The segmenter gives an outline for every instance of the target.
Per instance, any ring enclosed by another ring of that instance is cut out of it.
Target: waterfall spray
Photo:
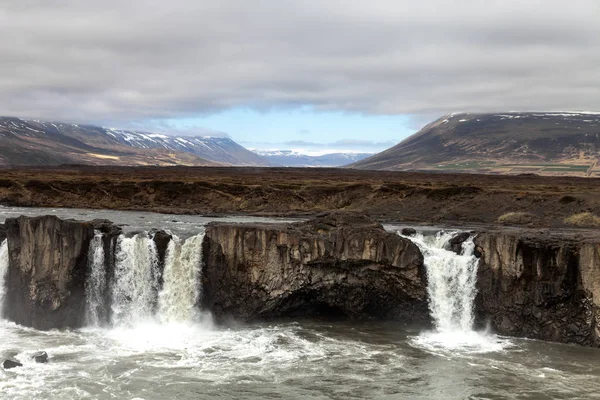
[[[6,294],[6,282],[5,282],[8,271],[9,262],[8,245],[7,239],[4,239],[0,245],[0,318],[2,317],[3,309],[4,298]]]
[[[162,322],[184,322],[193,320],[196,315],[196,307],[200,294],[200,286],[199,281],[202,263],[202,244],[204,232],[189,238],[183,243],[177,236],[173,236],[166,252],[163,287],[159,295],[159,317]]]
[[[157,249],[153,240],[145,232],[129,238],[122,235],[118,238],[116,253],[116,260],[112,285],[112,321],[115,326],[131,324],[137,320],[142,320],[152,317],[156,302],[158,290],[159,275]]]
[[[430,312],[437,331],[442,332],[462,331],[467,332],[472,331],[473,323],[473,305],[476,294],[476,281],[478,260],[473,254],[474,246],[472,237],[463,243],[463,249],[461,255],[448,250],[449,241],[457,232],[440,232],[434,236],[424,236],[420,233],[410,238],[420,249],[423,254],[425,266],[427,271],[429,304]]]
[[[107,282],[106,278],[105,257],[103,242],[103,233],[96,232],[95,237],[91,240],[88,255],[88,278],[86,282],[86,319],[88,325],[99,326],[104,320],[106,306],[105,301],[105,293]]]

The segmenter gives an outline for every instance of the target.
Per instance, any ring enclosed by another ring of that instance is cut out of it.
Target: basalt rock
[[[39,352],[34,353],[31,358],[37,363],[47,363],[48,361],[48,356],[47,352],[43,351],[37,351]]]
[[[287,316],[330,315],[352,317],[401,318],[405,320],[428,319],[425,276],[422,256],[416,245],[400,236],[386,232],[381,225],[364,216],[334,213],[320,216],[311,221],[289,225],[212,223],[207,226],[203,247],[205,265],[203,269],[203,305],[219,317],[228,316],[243,320]]]
[[[596,234],[580,235],[515,230],[483,233],[475,239],[476,249],[481,257],[477,283],[479,292],[476,301],[476,307],[481,320],[488,319],[497,333],[509,335],[594,346],[600,346],[600,240]]]
[[[16,360],[12,359],[7,359],[2,362],[2,365],[5,370],[23,366],[23,364]]]
[[[62,220],[53,215],[33,218],[23,217],[6,219],[9,256],[9,267],[6,279],[6,295],[3,315],[8,319],[23,325],[40,329],[65,328],[77,328],[83,325],[85,298],[85,284],[89,244],[94,235],[94,226],[90,223]]]
[[[6,238],[6,228],[4,224],[0,224],[0,245]]]
[[[449,249],[450,250],[459,255],[462,251],[462,247],[464,242],[469,239],[469,238],[471,234],[468,232],[462,232],[460,233],[459,233],[453,237],[448,241]]]
[[[412,228],[404,228],[401,230],[401,234],[405,236],[412,236],[416,235],[417,232],[416,229]]]

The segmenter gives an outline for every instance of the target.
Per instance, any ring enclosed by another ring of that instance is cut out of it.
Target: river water
[[[116,296],[112,306],[121,312],[108,323],[102,324],[95,308],[93,287],[88,294],[88,327],[80,330],[41,332],[0,319],[0,352],[3,357],[14,357],[24,363],[23,367],[4,371],[0,367],[0,399],[363,399],[600,399],[600,350],[581,347],[497,336],[490,332],[473,331],[471,309],[476,269],[468,242],[461,256],[443,249],[450,235],[446,233],[419,235],[411,239],[422,249],[428,270],[430,306],[434,329],[410,325],[402,321],[284,320],[269,323],[214,325],[208,312],[191,309],[195,296],[202,296],[193,283],[199,271],[198,250],[204,224],[213,218],[128,212],[0,208],[0,221],[19,214],[36,215],[51,213],[77,219],[105,218],[127,225],[126,229],[140,234],[121,238],[123,277],[113,286],[113,290],[131,291],[135,296]],[[153,291],[152,254],[143,232],[153,227],[167,228],[180,237],[169,245],[170,261],[166,262],[163,289]],[[36,364],[29,356],[39,350],[46,350],[50,356],[48,364]],[[0,248],[0,285],[6,268],[6,251],[4,243]],[[94,258],[101,259],[100,250],[91,246],[90,269],[94,269]],[[158,307],[153,311],[145,309],[149,297],[156,296]],[[274,222],[266,219],[232,217],[226,220]],[[96,274],[99,283],[106,278]]]

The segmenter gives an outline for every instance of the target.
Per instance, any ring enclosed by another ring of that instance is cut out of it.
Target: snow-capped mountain
[[[176,136],[101,127],[97,126],[59,123],[4,117],[0,119],[0,137],[4,137],[0,148],[0,165],[32,165],[70,163],[138,165],[154,164],[169,165],[178,164],[201,165],[221,164],[225,165],[260,166],[268,165],[267,161],[228,138],[206,136],[190,137]]]
[[[371,153],[339,152],[315,155],[305,152],[297,150],[263,150],[253,149],[254,152],[271,163],[276,165],[290,167],[337,167],[346,165],[364,159],[374,154]]]

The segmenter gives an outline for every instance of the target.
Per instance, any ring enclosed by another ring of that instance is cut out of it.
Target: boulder
[[[35,353],[34,353],[31,358],[37,363],[47,363],[48,361],[48,354],[44,351],[39,351]]]
[[[401,230],[401,234],[404,236],[406,236],[410,237],[416,235],[417,232],[416,229],[412,228],[404,228]]]
[[[449,249],[457,254],[461,254],[462,250],[462,244],[467,240],[468,240],[471,235],[469,232],[461,232],[456,235],[450,239],[448,243],[449,247]]]
[[[381,225],[367,217],[355,214],[333,213],[321,215],[310,221],[288,225],[276,224],[248,224],[212,223],[207,226],[203,247],[204,260],[203,277],[203,306],[211,310],[216,317],[232,317],[243,320],[292,316],[323,315],[359,318],[399,318],[405,320],[428,320],[426,283],[422,256],[417,246],[409,240],[385,231]]]
[[[12,359],[7,359],[3,361],[2,365],[5,370],[23,366],[23,364],[16,360]]]

